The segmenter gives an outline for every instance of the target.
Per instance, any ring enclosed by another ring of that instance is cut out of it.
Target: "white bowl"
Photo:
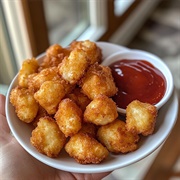
[[[158,57],[148,52],[139,50],[131,50],[123,52],[118,52],[111,55],[105,59],[104,60],[102,63],[104,65],[108,66],[113,63],[119,60],[124,59],[135,60],[133,59],[141,60],[145,60],[149,62],[155,67],[160,70],[163,75],[164,75],[166,82],[166,88],[165,93],[162,99],[156,104],[154,105],[156,106],[158,110],[166,103],[171,96],[173,91],[174,86],[173,82],[173,78],[171,72],[166,64]],[[119,113],[124,114],[126,113],[126,110],[118,107],[118,109],[117,107]]]
[[[50,158],[40,153],[30,144],[30,140],[32,128],[29,124],[24,123],[19,120],[14,110],[14,108],[11,104],[9,100],[10,93],[12,89],[17,85],[17,75],[11,83],[11,84],[7,93],[6,102],[6,115],[9,126],[14,136],[23,148],[31,155],[40,161],[54,168],[66,171],[80,173],[95,173],[112,171],[116,169],[121,168],[136,162],[140,160],[145,157],[151,153],[158,147],[162,144],[169,134],[173,127],[176,121],[178,110],[178,101],[177,94],[173,93],[169,100],[161,109],[158,114],[157,121],[154,134],[140,140],[139,147],[136,151],[127,154],[123,154],[115,155],[110,153],[107,159],[105,159],[102,163],[98,164],[93,164],[85,165],[79,164],[64,151],[61,152],[58,158]],[[102,52],[106,52],[104,59],[112,54],[111,53],[124,51],[126,49],[121,46],[116,45],[109,43],[105,43],[101,42],[96,44],[102,48]],[[41,61],[43,55],[40,55],[38,61]],[[114,52],[114,47],[117,49]]]

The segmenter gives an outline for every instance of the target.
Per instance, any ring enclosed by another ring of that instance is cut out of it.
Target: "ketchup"
[[[116,103],[118,107],[122,108],[126,108],[128,104],[134,100],[138,100],[142,102],[149,103],[154,105],[160,101],[164,95],[165,94],[166,86],[166,82],[165,78],[161,72],[155,67],[150,63],[144,60],[134,60],[122,59],[124,60],[119,60],[114,63],[113,62],[110,66],[117,88],[118,86],[118,90],[117,94],[113,97],[113,99]]]

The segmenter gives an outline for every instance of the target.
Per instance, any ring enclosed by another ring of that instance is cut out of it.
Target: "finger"
[[[100,180],[110,174],[112,172],[106,172],[104,173],[99,173],[91,174],[87,174],[73,173],[72,174],[75,178],[76,179],[80,179],[95,180]]]
[[[0,130],[2,131],[6,131],[4,132],[10,133],[10,128],[9,127],[6,119],[5,116],[4,116],[0,114]],[[0,131],[0,133],[1,133],[1,132]]]
[[[8,125],[7,122],[5,115],[5,96],[1,94],[0,95],[0,126],[1,132],[11,133],[10,132],[10,130]]]
[[[112,172],[104,172],[106,173],[102,173],[92,174],[92,178],[90,179],[99,180],[100,180],[110,174]]]
[[[1,94],[0,95],[0,115],[1,113],[4,117],[5,115],[5,96]]]

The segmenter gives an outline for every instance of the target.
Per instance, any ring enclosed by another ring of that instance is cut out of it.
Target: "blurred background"
[[[58,43],[65,47],[74,40],[82,40],[89,39],[93,41],[105,41],[117,44],[131,48],[144,50],[155,54],[161,58],[169,67],[173,75],[175,87],[180,98],[180,0],[1,0],[0,3],[0,93],[6,94],[9,85],[21,66],[23,60],[36,56],[43,52],[52,44]],[[151,155],[139,162],[121,169],[115,171],[105,179],[132,179],[136,180],[145,179],[168,179],[180,177],[180,160],[179,156],[180,148],[180,144],[175,145],[176,148],[169,150],[168,147],[172,147],[175,139],[177,144],[177,136],[180,140],[180,135],[177,129],[179,123],[164,145],[159,148]],[[158,158],[167,155],[171,158]],[[179,115],[177,123],[180,121]]]

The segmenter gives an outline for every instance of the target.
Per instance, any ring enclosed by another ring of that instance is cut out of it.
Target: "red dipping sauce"
[[[122,59],[124,60],[119,60],[114,63],[113,62],[110,66],[116,85],[118,88],[118,92],[113,98],[119,108],[121,108],[126,109],[127,105],[134,100],[137,100],[155,105],[156,104],[161,100],[165,93],[166,87],[166,82],[165,78],[161,72],[149,62],[148,62],[144,60],[134,60]]]

